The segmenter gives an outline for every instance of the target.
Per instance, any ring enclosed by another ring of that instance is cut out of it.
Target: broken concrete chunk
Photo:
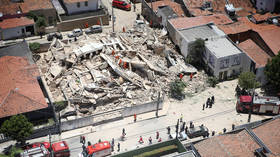
[[[50,72],[54,78],[57,78],[62,72],[63,68],[57,64],[52,64],[50,70]]]

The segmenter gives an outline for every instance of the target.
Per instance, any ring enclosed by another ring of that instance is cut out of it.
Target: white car
[[[70,33],[68,35],[69,38],[73,37],[77,37],[82,35],[83,33],[83,31],[79,28],[77,29],[75,29]]]
[[[143,20],[135,20],[134,25],[132,26],[137,27],[144,27],[145,23]]]

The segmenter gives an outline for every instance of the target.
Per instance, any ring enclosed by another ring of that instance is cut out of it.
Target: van
[[[112,5],[114,7],[125,10],[130,11],[131,9],[131,5],[124,1],[118,0],[113,0]]]

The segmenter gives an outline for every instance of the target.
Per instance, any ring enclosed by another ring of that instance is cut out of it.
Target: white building
[[[6,19],[2,21],[0,21],[0,39],[3,40],[11,39],[21,37],[26,37],[32,35],[34,35],[35,30],[34,21],[25,17],[19,17],[21,18],[16,18]]]
[[[99,0],[61,0],[63,1],[63,5],[64,5],[67,11],[67,12],[69,15],[78,13],[90,11],[94,11],[98,9],[98,7],[99,3],[98,5]]]
[[[176,29],[174,30],[170,28],[168,29],[172,34],[172,41],[180,48],[181,54],[185,57],[187,56],[190,50],[190,46],[189,45],[193,43],[196,39],[203,39],[205,42],[205,51],[203,55],[203,61],[209,66],[208,71],[218,78],[222,80],[234,75],[237,75],[243,71],[249,71],[250,67],[249,57],[241,50],[228,38],[224,32],[220,30],[217,26],[212,23],[207,23],[209,24],[197,26],[184,29]]]

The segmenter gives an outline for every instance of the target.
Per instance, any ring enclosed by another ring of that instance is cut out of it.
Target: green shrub
[[[66,108],[67,107],[67,103],[64,101],[58,101],[60,102],[55,102],[55,109],[57,112],[62,110]]]
[[[215,87],[219,82],[217,78],[215,77],[208,77],[207,83],[212,87]]]
[[[181,80],[177,80],[179,79],[176,80],[170,84],[170,91],[171,97],[181,100],[183,99],[185,95],[184,94],[184,88],[186,87],[186,83]]]
[[[143,154],[136,155],[132,157],[150,157],[159,156],[163,155],[168,152],[177,150],[179,148],[175,145],[168,145],[170,146],[166,146],[161,148],[155,149],[151,151],[142,153]]]
[[[29,47],[32,52],[37,52],[40,48],[40,43],[36,42],[32,43],[31,44],[30,42]]]

